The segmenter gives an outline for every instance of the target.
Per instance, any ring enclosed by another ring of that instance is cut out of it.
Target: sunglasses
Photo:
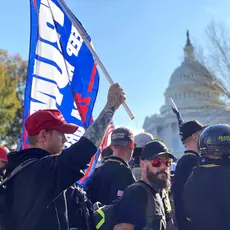
[[[164,164],[167,168],[171,168],[170,167],[172,164],[173,160],[171,159],[166,159],[164,160],[157,158],[153,159],[151,162],[153,167],[160,167],[162,164],[163,162]]]

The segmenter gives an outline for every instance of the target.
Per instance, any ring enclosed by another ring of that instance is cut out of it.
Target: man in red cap
[[[40,110],[29,116],[25,123],[25,126],[28,133],[29,139],[29,143],[31,147],[38,147],[47,150],[51,154],[55,154],[59,153],[63,150],[64,144],[66,141],[65,134],[71,134],[77,132],[78,126],[71,124],[66,123],[63,116],[60,112],[61,111],[48,109],[46,110]]]
[[[29,137],[30,148],[17,152],[12,153],[8,155],[8,163],[6,171],[7,175],[11,173],[14,169],[29,159],[35,159],[35,161],[26,167],[6,183],[7,197],[9,201],[9,215],[10,223],[8,229],[27,230],[68,230],[68,224],[66,204],[64,193],[66,189],[77,181],[83,176],[81,172],[85,169],[91,158],[95,153],[99,147],[106,130],[115,112],[125,100],[125,94],[118,84],[114,84],[109,88],[107,103],[99,116],[94,122],[86,131],[81,139],[70,147],[62,151],[66,139],[64,133],[73,133],[77,130],[77,126],[71,124],[67,124],[59,111],[55,110],[41,110],[31,115],[27,120],[25,124]],[[56,154],[62,152],[61,154]]]

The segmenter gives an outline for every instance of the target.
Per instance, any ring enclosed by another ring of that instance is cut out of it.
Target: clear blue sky
[[[114,119],[115,125],[121,125],[130,127],[136,132],[142,127],[145,116],[158,112],[160,107],[164,102],[164,91],[168,84],[170,76],[174,70],[182,61],[186,30],[190,29],[191,40],[196,42],[205,42],[205,35],[204,30],[208,23],[213,19],[230,24],[230,2],[226,0],[170,0],[166,1],[148,0],[66,0],[67,4],[73,12],[83,24],[93,40],[94,45],[99,56],[116,83],[117,81],[124,89],[127,94],[127,102],[136,117],[134,121],[130,120],[123,108],[118,111]],[[8,50],[11,55],[18,53],[25,59],[28,59],[29,47],[30,21],[29,12],[29,0],[7,0],[1,1],[0,14],[0,48]],[[101,73],[101,78],[100,89],[95,108],[94,115],[96,117],[105,104],[107,92],[109,85]]]

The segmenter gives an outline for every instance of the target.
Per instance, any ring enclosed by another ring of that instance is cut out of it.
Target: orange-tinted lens
[[[152,166],[155,167],[160,167],[163,162],[164,162],[165,166],[169,168],[170,166],[171,168],[172,160],[173,159],[160,160],[162,159],[156,158],[152,160]]]
[[[169,167],[167,168],[171,167],[172,163],[172,159],[168,159],[164,161],[164,162],[166,166],[167,167]]]
[[[162,163],[162,160],[157,158],[156,158],[152,160],[152,166],[155,167],[160,167]]]

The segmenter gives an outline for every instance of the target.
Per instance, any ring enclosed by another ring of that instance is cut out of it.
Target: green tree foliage
[[[23,107],[24,94],[25,82],[27,67],[27,62],[23,61],[19,55],[11,56],[8,55],[7,51],[0,49],[0,144],[3,144],[10,148],[13,148],[21,134],[22,121]]]

